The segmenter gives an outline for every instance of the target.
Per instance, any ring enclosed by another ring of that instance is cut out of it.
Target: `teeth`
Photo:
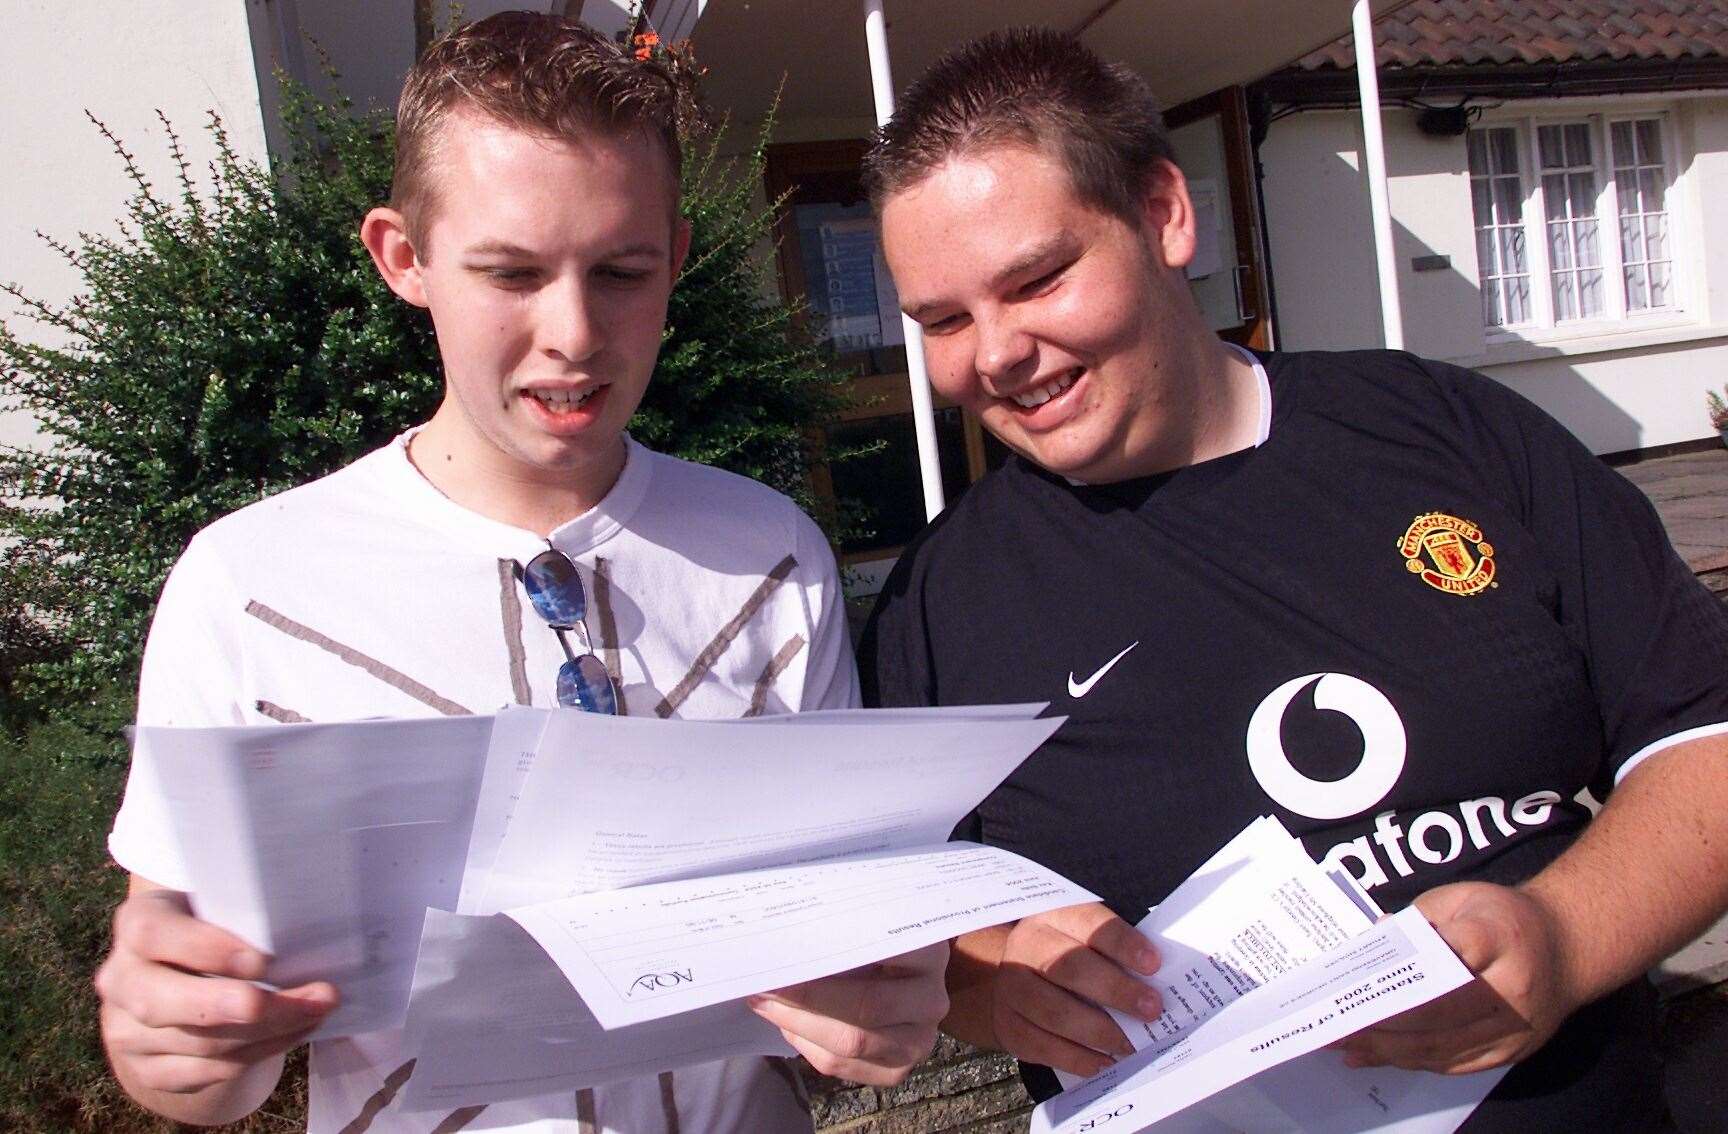
[[[594,387],[577,394],[567,390],[530,390],[530,394],[549,408],[562,411],[572,409],[585,403],[594,392]]]
[[[1024,408],[1033,408],[1045,403],[1073,385],[1077,377],[1077,371],[1070,371],[1045,386],[1012,396],[1012,400]]]

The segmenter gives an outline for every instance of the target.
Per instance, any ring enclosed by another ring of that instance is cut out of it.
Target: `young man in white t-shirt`
[[[391,289],[432,314],[446,378],[445,399],[430,421],[333,475],[246,508],[199,533],[168,580],[147,645],[138,710],[142,724],[217,725],[492,711],[506,703],[554,705],[567,639],[533,613],[520,568],[550,548],[568,558],[587,596],[585,621],[604,693],[628,714],[716,718],[854,705],[858,694],[832,558],[818,530],[784,498],[746,479],[648,452],[623,433],[654,368],[670,290],[688,248],[689,228],[677,215],[676,93],[666,73],[560,17],[511,12],[456,31],[436,43],[410,73],[400,107],[393,205],[369,213],[360,234]],[[266,959],[238,939],[189,915],[180,849],[168,829],[147,755],[139,755],[109,846],[132,875],[131,895],[116,914],[113,951],[97,976],[104,1042],[119,1081],[138,1102],[166,1116],[206,1124],[233,1120],[258,1108],[276,1086],[284,1059],[341,997],[327,982],[269,992],[253,984]],[[778,1060],[730,1059],[639,1080],[448,1115],[399,1112],[413,1054],[394,1031],[313,1045],[310,1130],[808,1131],[811,1121],[796,1079]],[[893,1083],[930,1050],[945,1007],[943,946],[752,1001],[820,1071],[864,1082]]]

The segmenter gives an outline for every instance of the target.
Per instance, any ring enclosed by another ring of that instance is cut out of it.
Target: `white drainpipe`
[[[925,363],[920,326],[908,316],[901,314],[908,368],[908,376],[922,485],[927,519],[934,519],[945,507],[932,397]],[[894,114],[894,91],[882,0],[863,0],[866,39],[876,115],[879,126],[886,125]]]
[[[1372,19],[1369,0],[1357,0],[1353,12],[1353,29],[1364,141],[1365,168],[1370,190],[1373,231],[1384,340],[1386,348],[1400,350],[1404,347],[1403,324],[1390,210],[1378,81],[1373,40]]]

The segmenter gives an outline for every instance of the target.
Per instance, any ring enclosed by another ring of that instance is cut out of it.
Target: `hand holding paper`
[[[96,975],[95,986],[101,999],[107,1052],[118,1073],[131,1087],[180,1095],[213,1090],[245,1090],[240,1082],[269,1060],[298,1045],[336,1005],[339,999],[333,986],[321,982],[273,993],[251,983],[265,972],[267,957],[232,935],[191,915],[183,894],[135,882],[132,895],[116,911],[113,948]]]
[[[1135,1049],[1104,1007],[1149,1020],[1157,1018],[1163,1009],[1157,993],[1134,975],[1149,976],[1159,967],[1158,953],[1144,936],[1098,903],[1068,907],[1022,919],[1004,934],[994,994],[990,997],[991,1025],[997,1044],[1015,1056],[1087,1078]]]
[[[1362,1067],[1386,1065],[1449,1074],[1466,1074],[1517,1062],[1541,1048],[1578,1004],[1563,990],[1550,917],[1538,899],[1520,890],[1484,883],[1461,883],[1430,890],[1415,903],[1468,968],[1481,978],[1448,995],[1354,1035],[1340,1045],[1348,1065]]]
[[[943,981],[949,952],[946,941],[874,965],[749,998],[751,1010],[780,1029],[783,1036],[822,1074],[863,1084],[890,1085],[900,1082],[909,1070],[931,1053],[948,1003]]]

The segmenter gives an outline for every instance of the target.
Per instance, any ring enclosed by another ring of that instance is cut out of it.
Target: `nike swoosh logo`
[[[1077,699],[1082,698],[1124,657],[1139,644],[1136,641],[1112,658],[1083,682],[1077,682],[1071,670],[1068,679],[1068,692],[1071,697]]]

